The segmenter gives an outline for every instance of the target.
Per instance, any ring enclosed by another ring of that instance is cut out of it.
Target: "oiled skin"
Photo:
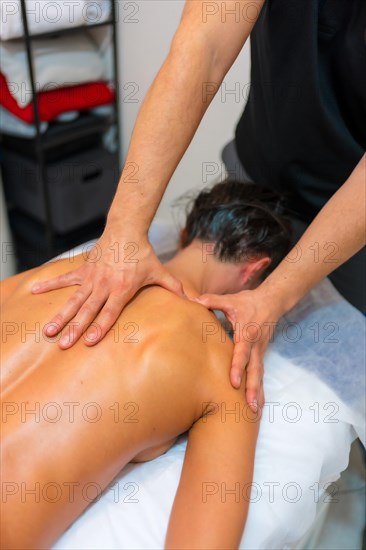
[[[97,346],[89,347],[81,340],[68,350],[60,350],[56,342],[43,336],[42,330],[52,311],[56,310],[74,293],[75,287],[56,290],[46,294],[32,295],[30,289],[35,280],[50,278],[71,268],[66,260],[62,260],[14,277],[3,283],[2,296],[1,392],[2,406],[1,446],[3,499],[1,514],[2,548],[48,548],[80,514],[96,493],[106,487],[129,461],[148,460],[165,452],[178,435],[192,428],[203,432],[188,454],[193,462],[210,449],[203,446],[207,431],[207,445],[231,430],[230,418],[225,432],[214,414],[205,425],[195,423],[207,412],[213,412],[208,402],[244,403],[242,392],[231,388],[228,377],[233,344],[224,337],[215,317],[200,305],[181,299],[159,287],[149,287],[141,291],[122,312],[113,330]],[[167,547],[189,547],[191,540],[209,544],[197,525],[198,533],[188,540],[183,524],[194,481],[201,475],[206,479],[205,463],[216,472],[219,465],[198,460],[182,479],[167,541]],[[233,430],[243,434],[243,442],[237,443],[237,434],[225,442],[225,452],[247,453],[246,463],[240,458],[236,468],[232,465],[235,478],[243,471],[244,480],[251,479],[257,423],[241,422],[239,427],[232,422]],[[235,538],[229,540],[223,531],[216,535],[213,545],[223,536],[230,546],[230,540],[238,540],[247,513],[236,506],[233,517]],[[80,256],[75,258],[73,266],[77,267],[84,259]],[[202,479],[197,486],[197,496],[202,485]],[[208,325],[210,335],[204,338]],[[214,505],[212,513],[218,514]]]

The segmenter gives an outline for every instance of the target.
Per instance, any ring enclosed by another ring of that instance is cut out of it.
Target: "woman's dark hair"
[[[265,274],[266,275],[276,267],[290,249],[291,237],[291,226],[284,213],[284,197],[257,184],[240,182],[229,179],[210,188],[202,191],[188,204],[186,224],[181,236],[181,248],[187,247],[195,238],[205,242],[215,243],[213,251],[214,256],[221,261],[236,262],[264,256],[270,257],[272,261]]]

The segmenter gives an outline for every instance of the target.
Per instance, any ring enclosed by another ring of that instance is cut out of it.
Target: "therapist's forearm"
[[[289,310],[316,284],[355,254],[365,245],[366,223],[366,156],[365,154],[348,179],[339,190],[335,193],[318,214],[296,245],[289,254],[260,286],[261,293],[268,296],[280,316]]]
[[[146,233],[170,179],[194,135],[204,114],[212,100],[226,73],[237,56],[251,31],[255,21],[243,20],[237,22],[230,16],[224,23],[218,13],[215,19],[209,18],[206,24],[202,22],[202,14],[200,10],[204,3],[195,0],[186,4],[181,24],[176,33],[168,56],[157,75],[142,104],[132,135],[124,169],[122,173],[119,185],[108,216],[107,225],[114,233],[130,231],[138,236]],[[264,0],[254,0],[250,2],[240,2],[243,8],[248,4],[258,6],[258,16]]]

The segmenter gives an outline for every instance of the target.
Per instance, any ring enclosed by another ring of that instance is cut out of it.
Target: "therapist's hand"
[[[240,387],[244,371],[246,368],[246,399],[251,409],[255,412],[264,406],[263,376],[264,372],[263,365],[264,354],[272,335],[276,324],[281,314],[274,309],[259,288],[252,290],[247,290],[234,294],[221,295],[205,294],[195,300],[209,308],[223,311],[226,317],[233,327],[234,350],[230,375],[231,384],[236,388]]]
[[[127,303],[141,287],[153,284],[159,285],[184,298],[183,285],[165,269],[157,257],[146,237],[135,239],[129,237],[117,242],[109,233],[103,234],[89,254],[88,258],[81,267],[52,279],[41,282],[36,282],[32,289],[32,293],[41,293],[60,288],[76,285],[81,286],[47,324],[46,335],[51,337],[57,335],[71,320],[73,324],[73,331],[61,338],[58,345],[64,349],[71,347],[81,336],[88,327],[92,326],[88,331],[88,338],[83,339],[87,345],[93,345],[99,342],[113,325]]]

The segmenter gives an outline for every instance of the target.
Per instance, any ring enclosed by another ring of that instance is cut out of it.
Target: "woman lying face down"
[[[10,278],[2,283],[2,313],[1,382],[2,412],[1,479],[2,487],[1,520],[1,547],[5,549],[49,548],[90,503],[92,490],[97,497],[128,462],[150,460],[165,452],[182,432],[189,431],[187,451],[166,537],[166,548],[238,548],[249,504],[243,499],[223,498],[221,492],[209,494],[208,482],[224,488],[251,483],[259,419],[246,404],[243,389],[235,390],[228,380],[233,345],[213,313],[197,303],[182,299],[160,287],[151,286],[143,289],[130,301],[109,333],[97,346],[86,346],[82,339],[69,349],[61,350],[54,339],[44,336],[44,326],[51,312],[66,301],[75,289],[69,287],[38,295],[29,293],[34,281],[58,275],[88,260],[81,255],[70,259],[59,260]],[[289,232],[286,220],[275,212],[278,198],[256,186],[228,181],[200,193],[190,208],[179,252],[166,265],[182,282],[188,297],[195,297],[204,292],[227,293],[255,287],[289,250]],[[72,331],[72,323],[62,332]]]

